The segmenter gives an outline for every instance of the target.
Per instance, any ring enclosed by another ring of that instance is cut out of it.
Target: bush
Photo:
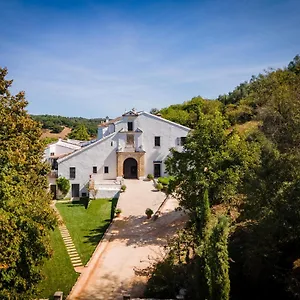
[[[64,177],[60,177],[56,179],[56,183],[58,188],[62,193],[64,195],[66,195],[70,189],[70,184],[69,180]]]
[[[170,176],[166,177],[160,177],[158,178],[158,182],[162,184],[163,185],[167,185],[171,182],[170,181],[174,180],[174,177],[173,176]]]
[[[124,192],[126,190],[127,186],[126,185],[122,185],[121,188],[122,191]]]
[[[160,183],[159,182],[156,186],[156,189],[160,191],[163,189],[163,185]]]
[[[119,214],[123,211],[119,208],[118,208],[115,210],[115,214]]]
[[[153,214],[153,210],[149,208],[148,207],[145,211],[145,213],[147,216],[151,216]]]
[[[149,180],[153,180],[154,178],[153,174],[148,174],[147,177]]]

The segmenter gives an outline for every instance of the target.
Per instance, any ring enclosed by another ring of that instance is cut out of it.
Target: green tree
[[[230,291],[229,267],[228,246],[228,221],[226,217],[220,217],[216,226],[212,229],[212,233],[209,240],[207,255],[209,256],[207,261],[209,265],[210,275],[211,276],[210,281],[211,286],[210,289],[210,295],[209,299],[214,300],[228,300]]]
[[[63,196],[64,196],[69,192],[70,188],[70,181],[64,177],[60,177],[56,179],[56,183],[59,190],[62,192]]]
[[[295,61],[295,65],[283,69],[271,70],[254,82],[248,97],[259,106],[257,117],[262,123],[258,131],[247,137],[260,145],[260,156],[259,163],[247,173],[243,189],[244,197],[243,206],[239,220],[241,223],[231,237],[230,244],[230,251],[235,262],[231,280],[234,286],[240,286],[245,281],[249,289],[248,300],[259,294],[259,300],[268,297],[274,299],[294,299],[299,297],[299,288],[300,284],[298,260],[299,259],[300,245],[299,239],[300,233],[300,192],[300,153],[299,149],[300,133],[300,74],[294,69],[297,65]],[[234,295],[240,287],[232,290]],[[242,295],[236,295],[237,299]]]
[[[179,152],[174,149],[171,150],[171,155],[166,163],[169,174],[173,175],[177,184],[176,192],[182,205],[194,212],[199,205],[199,200],[202,201],[205,189],[207,189],[210,201],[212,205],[223,202],[227,202],[235,195],[247,169],[254,164],[259,157],[258,148],[255,144],[247,141],[235,131],[228,131],[229,124],[221,113],[217,111],[214,115],[208,115],[200,112],[197,128],[188,136],[185,146],[185,152]]]
[[[49,230],[55,226],[56,222],[55,215],[50,207],[50,196],[46,191],[48,186],[46,176],[48,172],[48,167],[42,160],[44,145],[40,138],[41,130],[37,123],[31,119],[26,110],[27,103],[25,99],[24,92],[20,92],[14,96],[8,91],[13,81],[5,79],[7,69],[0,69],[0,241],[0,299],[31,299],[36,285],[41,278],[38,267],[43,263],[44,259],[50,256],[49,235]]]
[[[87,128],[82,124],[78,124],[72,131],[68,136],[70,139],[83,140],[89,140],[89,135],[87,131]]]

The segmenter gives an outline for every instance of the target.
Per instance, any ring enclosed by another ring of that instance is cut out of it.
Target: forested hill
[[[44,129],[48,129],[53,133],[59,133],[64,129],[62,128],[67,127],[73,129],[79,126],[79,125],[83,125],[86,127],[88,134],[92,137],[97,135],[97,125],[102,121],[106,119],[104,118],[96,118],[90,119],[79,117],[68,117],[53,115],[31,115],[32,118],[37,121],[41,123],[42,123],[42,128]]]
[[[296,56],[286,67],[278,69],[270,69],[238,85],[233,91],[214,100],[205,100],[198,96],[182,104],[168,106],[160,110],[153,109],[152,113],[160,113],[163,117],[193,128],[184,144],[185,152],[178,152],[174,147],[166,163],[168,172],[172,175],[166,188],[168,194],[174,192],[179,200],[180,205],[190,212],[190,223],[169,246],[169,254],[166,260],[155,265],[153,274],[148,283],[145,296],[149,298],[175,298],[178,293],[178,287],[186,289],[186,299],[259,300],[291,300],[300,299],[300,57]],[[254,127],[239,130],[254,123]]]
[[[280,102],[294,98],[289,93],[297,88],[297,79],[300,72],[300,56],[296,55],[294,59],[284,69],[271,69],[260,74],[252,76],[250,80],[241,83],[231,92],[227,94],[221,95],[215,100],[206,100],[199,96],[183,103],[169,106],[160,110],[156,109],[152,109],[153,113],[159,112],[163,117],[170,120],[192,128],[196,127],[199,116],[199,112],[210,114],[214,113],[216,110],[221,112],[225,116],[231,125],[239,124],[243,124],[249,121],[258,121],[264,118],[266,110],[268,110],[270,104],[275,105],[272,101],[275,95],[278,99],[276,105],[280,105]],[[283,118],[290,118],[286,114]]]

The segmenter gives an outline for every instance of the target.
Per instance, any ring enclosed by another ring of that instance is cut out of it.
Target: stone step
[[[69,253],[73,253],[73,252],[77,253],[77,251],[75,247],[71,248],[67,248],[67,252]]]
[[[62,236],[70,236],[70,234],[66,232],[61,232]]]
[[[66,246],[68,252],[72,251],[70,252],[75,251],[77,252],[76,248],[74,247],[76,246],[72,246],[68,245],[70,246]]]
[[[82,264],[81,260],[80,259],[74,260],[71,259],[71,263],[73,264],[77,264],[78,263]]]
[[[64,242],[72,242],[73,243],[72,239],[70,238],[63,238]]]
[[[73,267],[78,267],[82,266],[82,263],[75,263],[77,264],[73,264],[72,263]]]
[[[68,252],[72,252],[76,251],[77,252],[76,248],[74,247],[76,246],[66,246]]]
[[[65,245],[68,244],[73,244],[74,245],[73,241],[71,240],[64,240]]]
[[[70,258],[72,262],[75,261],[81,261],[80,257],[77,255],[75,256],[70,256]]]

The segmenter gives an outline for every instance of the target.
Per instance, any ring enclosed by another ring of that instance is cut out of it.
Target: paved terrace
[[[151,208],[155,212],[162,203],[165,198],[165,194],[161,192],[156,191],[152,181],[148,182],[135,180],[124,180],[127,187],[126,192],[121,194],[118,205],[122,210],[122,217],[114,220],[103,240],[98,246],[94,254],[87,267],[85,267],[82,273],[68,298],[69,299],[87,300],[92,299],[122,299],[123,294],[130,293],[132,297],[141,297],[143,292],[147,278],[141,271],[155,261],[162,258],[164,254],[164,246],[177,229],[183,227],[187,219],[183,212],[175,212],[174,208],[178,206],[177,200],[171,198],[166,201],[161,209],[161,216],[155,221],[151,220],[147,220],[144,212],[147,207]]]

